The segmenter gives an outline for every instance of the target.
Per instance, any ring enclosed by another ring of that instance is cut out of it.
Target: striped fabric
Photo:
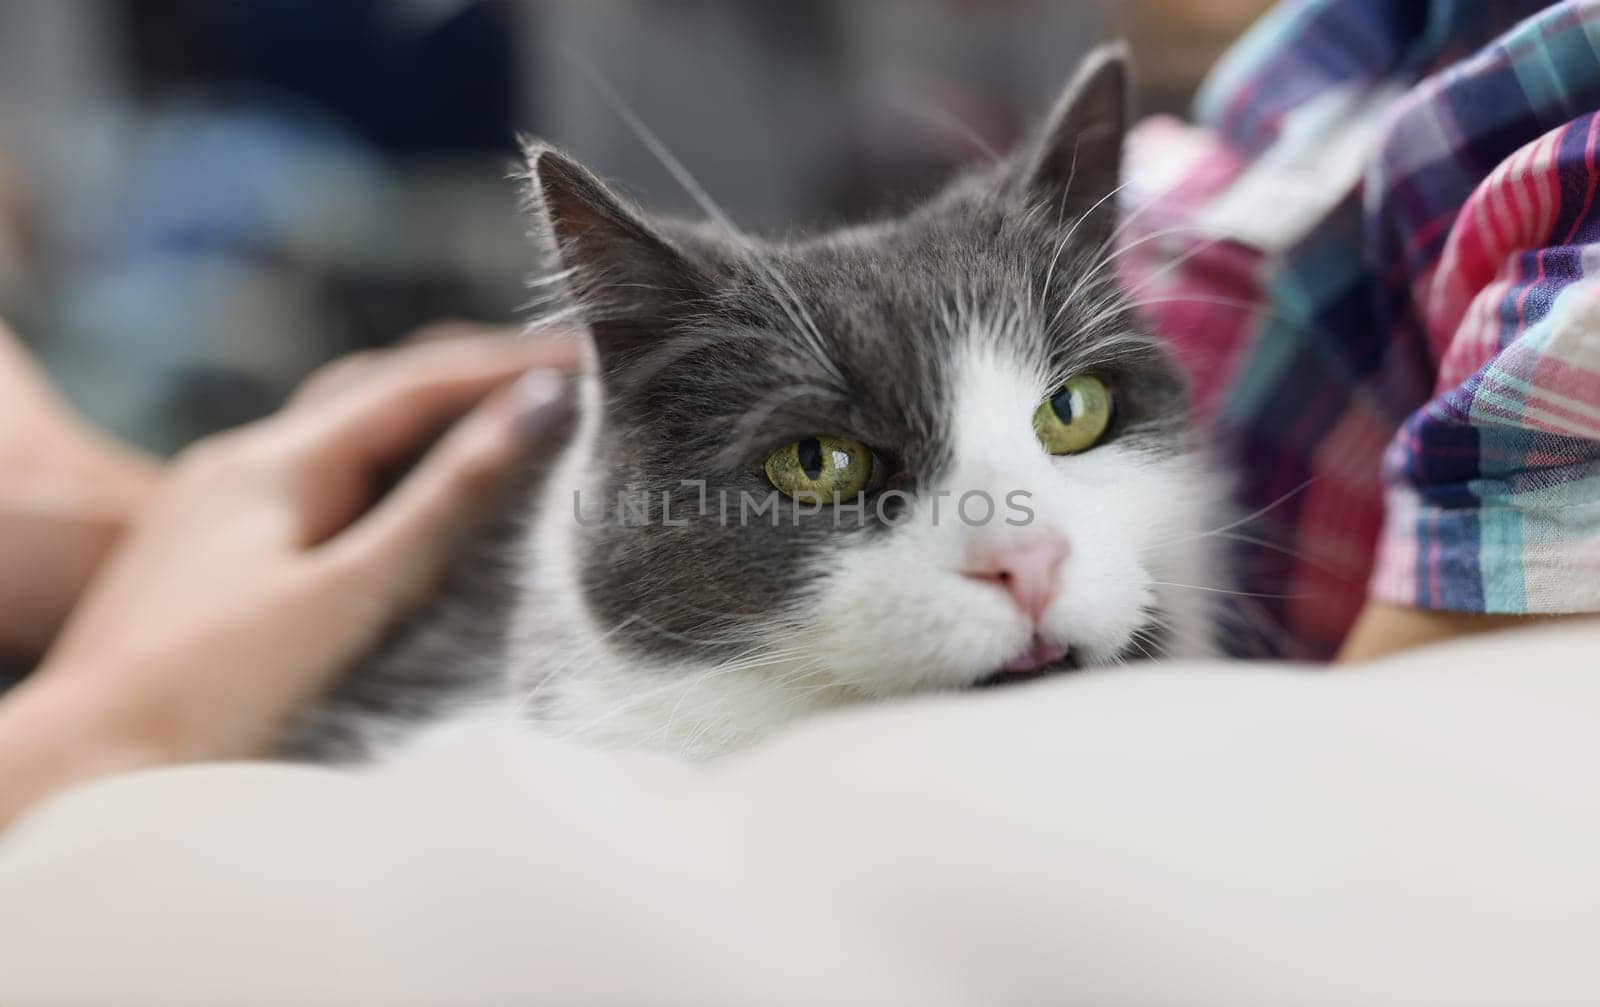
[[[1196,126],[1160,119],[1144,123],[1131,138],[1129,204],[1119,262],[1136,302],[1188,363],[1220,456],[1236,470],[1241,516],[1262,512],[1227,532],[1244,597],[1234,649],[1239,653],[1327,657],[1368,597],[1412,607],[1499,613],[1600,612],[1600,82],[1600,0],[1549,3],[1475,0],[1288,0],[1256,27],[1221,64],[1199,98]]]

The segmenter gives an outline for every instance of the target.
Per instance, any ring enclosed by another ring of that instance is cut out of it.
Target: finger
[[[0,656],[36,657],[42,653],[125,528],[114,516],[87,509],[58,512],[54,509],[34,511],[25,507],[8,514],[0,513],[0,555],[6,562],[0,573]]]
[[[4,321],[0,318],[0,418],[9,421],[16,417],[27,418],[31,415],[55,414],[62,409],[60,400],[44,371],[32,357],[17,336],[13,334]]]
[[[472,338],[490,338],[511,339],[518,338],[518,330],[514,327],[454,319],[440,319],[421,326],[413,330],[399,340],[399,345],[413,345],[431,342]]]
[[[516,466],[553,447],[553,435],[570,414],[569,379],[555,369],[534,370],[458,423],[382,503],[342,534],[321,547],[330,562],[356,572],[365,584],[374,585],[399,606],[409,606],[426,598],[444,572],[455,545],[481,518],[484,505],[492,501]]]
[[[492,360],[510,355],[527,361],[525,369],[542,366],[577,366],[578,341],[565,333],[522,337],[513,330],[466,323],[433,323],[408,334],[396,348],[362,350],[336,358],[315,370],[295,391],[286,407],[295,409],[326,402],[346,394],[373,380],[376,375],[395,368],[453,366],[470,359]]]
[[[578,358],[578,344],[551,340],[510,341],[489,338],[423,346],[387,353],[366,380],[357,382],[344,394],[284,416],[285,428],[268,431],[277,442],[271,453],[288,464],[299,507],[299,537],[302,544],[319,543],[346,526],[379,495],[378,484],[415,459],[432,438],[493,391],[534,366],[552,363],[570,367]]]
[[[343,392],[284,415],[294,426],[301,454],[309,461],[369,472],[408,458],[448,422],[463,414],[496,388],[534,368],[574,369],[581,360],[582,347],[577,341],[548,339],[510,340],[486,337],[420,345],[391,353],[386,361],[373,367],[364,380],[354,381]]]
[[[353,352],[336,358],[318,367],[295,389],[284,408],[297,409],[323,402],[343,393],[360,382],[369,379],[375,369],[383,366],[390,359],[391,351],[380,349],[371,349]]]

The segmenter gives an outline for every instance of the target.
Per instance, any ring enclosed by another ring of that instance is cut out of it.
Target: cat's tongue
[[[1070,652],[1067,645],[1048,642],[1037,636],[1032,640],[1029,648],[1006,663],[1003,671],[1019,673],[1034,671],[1063,659]]]

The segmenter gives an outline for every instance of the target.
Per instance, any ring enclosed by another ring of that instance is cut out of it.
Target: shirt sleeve
[[[1198,129],[1143,128],[1133,134],[1129,158],[1135,181],[1174,164],[1129,219],[1122,263],[1137,304],[1189,367],[1199,419],[1234,482],[1239,513],[1227,565],[1247,627],[1267,626],[1263,647],[1234,632],[1229,651],[1315,657],[1331,654],[1369,598],[1413,608],[1505,614],[1600,612],[1600,115],[1600,49],[1593,44],[1600,2],[1429,5],[1431,29],[1384,19],[1398,5],[1326,2],[1289,5],[1219,70],[1200,102]]]
[[[1404,4],[1299,0],[1281,4],[1234,48],[1201,91],[1194,128],[1147,122],[1130,137],[1131,202],[1119,258],[1133,301],[1189,369],[1197,418],[1234,487],[1225,569],[1232,595],[1222,643],[1234,655],[1327,658],[1371,597],[1409,606],[1483,612],[1555,612],[1599,609],[1592,509],[1593,327],[1586,322],[1595,143],[1587,114],[1600,107],[1600,53],[1591,42],[1600,0]]]
[[[1371,584],[1374,597],[1412,607],[1488,613],[1549,614],[1600,610],[1600,275],[1600,210],[1596,198],[1600,115],[1574,119],[1522,148],[1489,173],[1457,214],[1436,264],[1424,266],[1413,283],[1413,302],[1437,376],[1432,398],[1406,420],[1387,451],[1384,464],[1386,518]]]

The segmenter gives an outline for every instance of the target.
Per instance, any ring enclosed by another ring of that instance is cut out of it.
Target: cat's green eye
[[[1033,425],[1040,442],[1053,455],[1063,455],[1083,452],[1097,444],[1105,434],[1112,417],[1112,400],[1110,391],[1100,379],[1087,375],[1079,375],[1068,380],[1060,390],[1040,403],[1033,416]]]
[[[774,487],[793,498],[808,503],[852,500],[867,488],[873,473],[873,453],[864,445],[851,439],[829,436],[816,436],[793,442],[772,453],[765,462],[765,473]]]

